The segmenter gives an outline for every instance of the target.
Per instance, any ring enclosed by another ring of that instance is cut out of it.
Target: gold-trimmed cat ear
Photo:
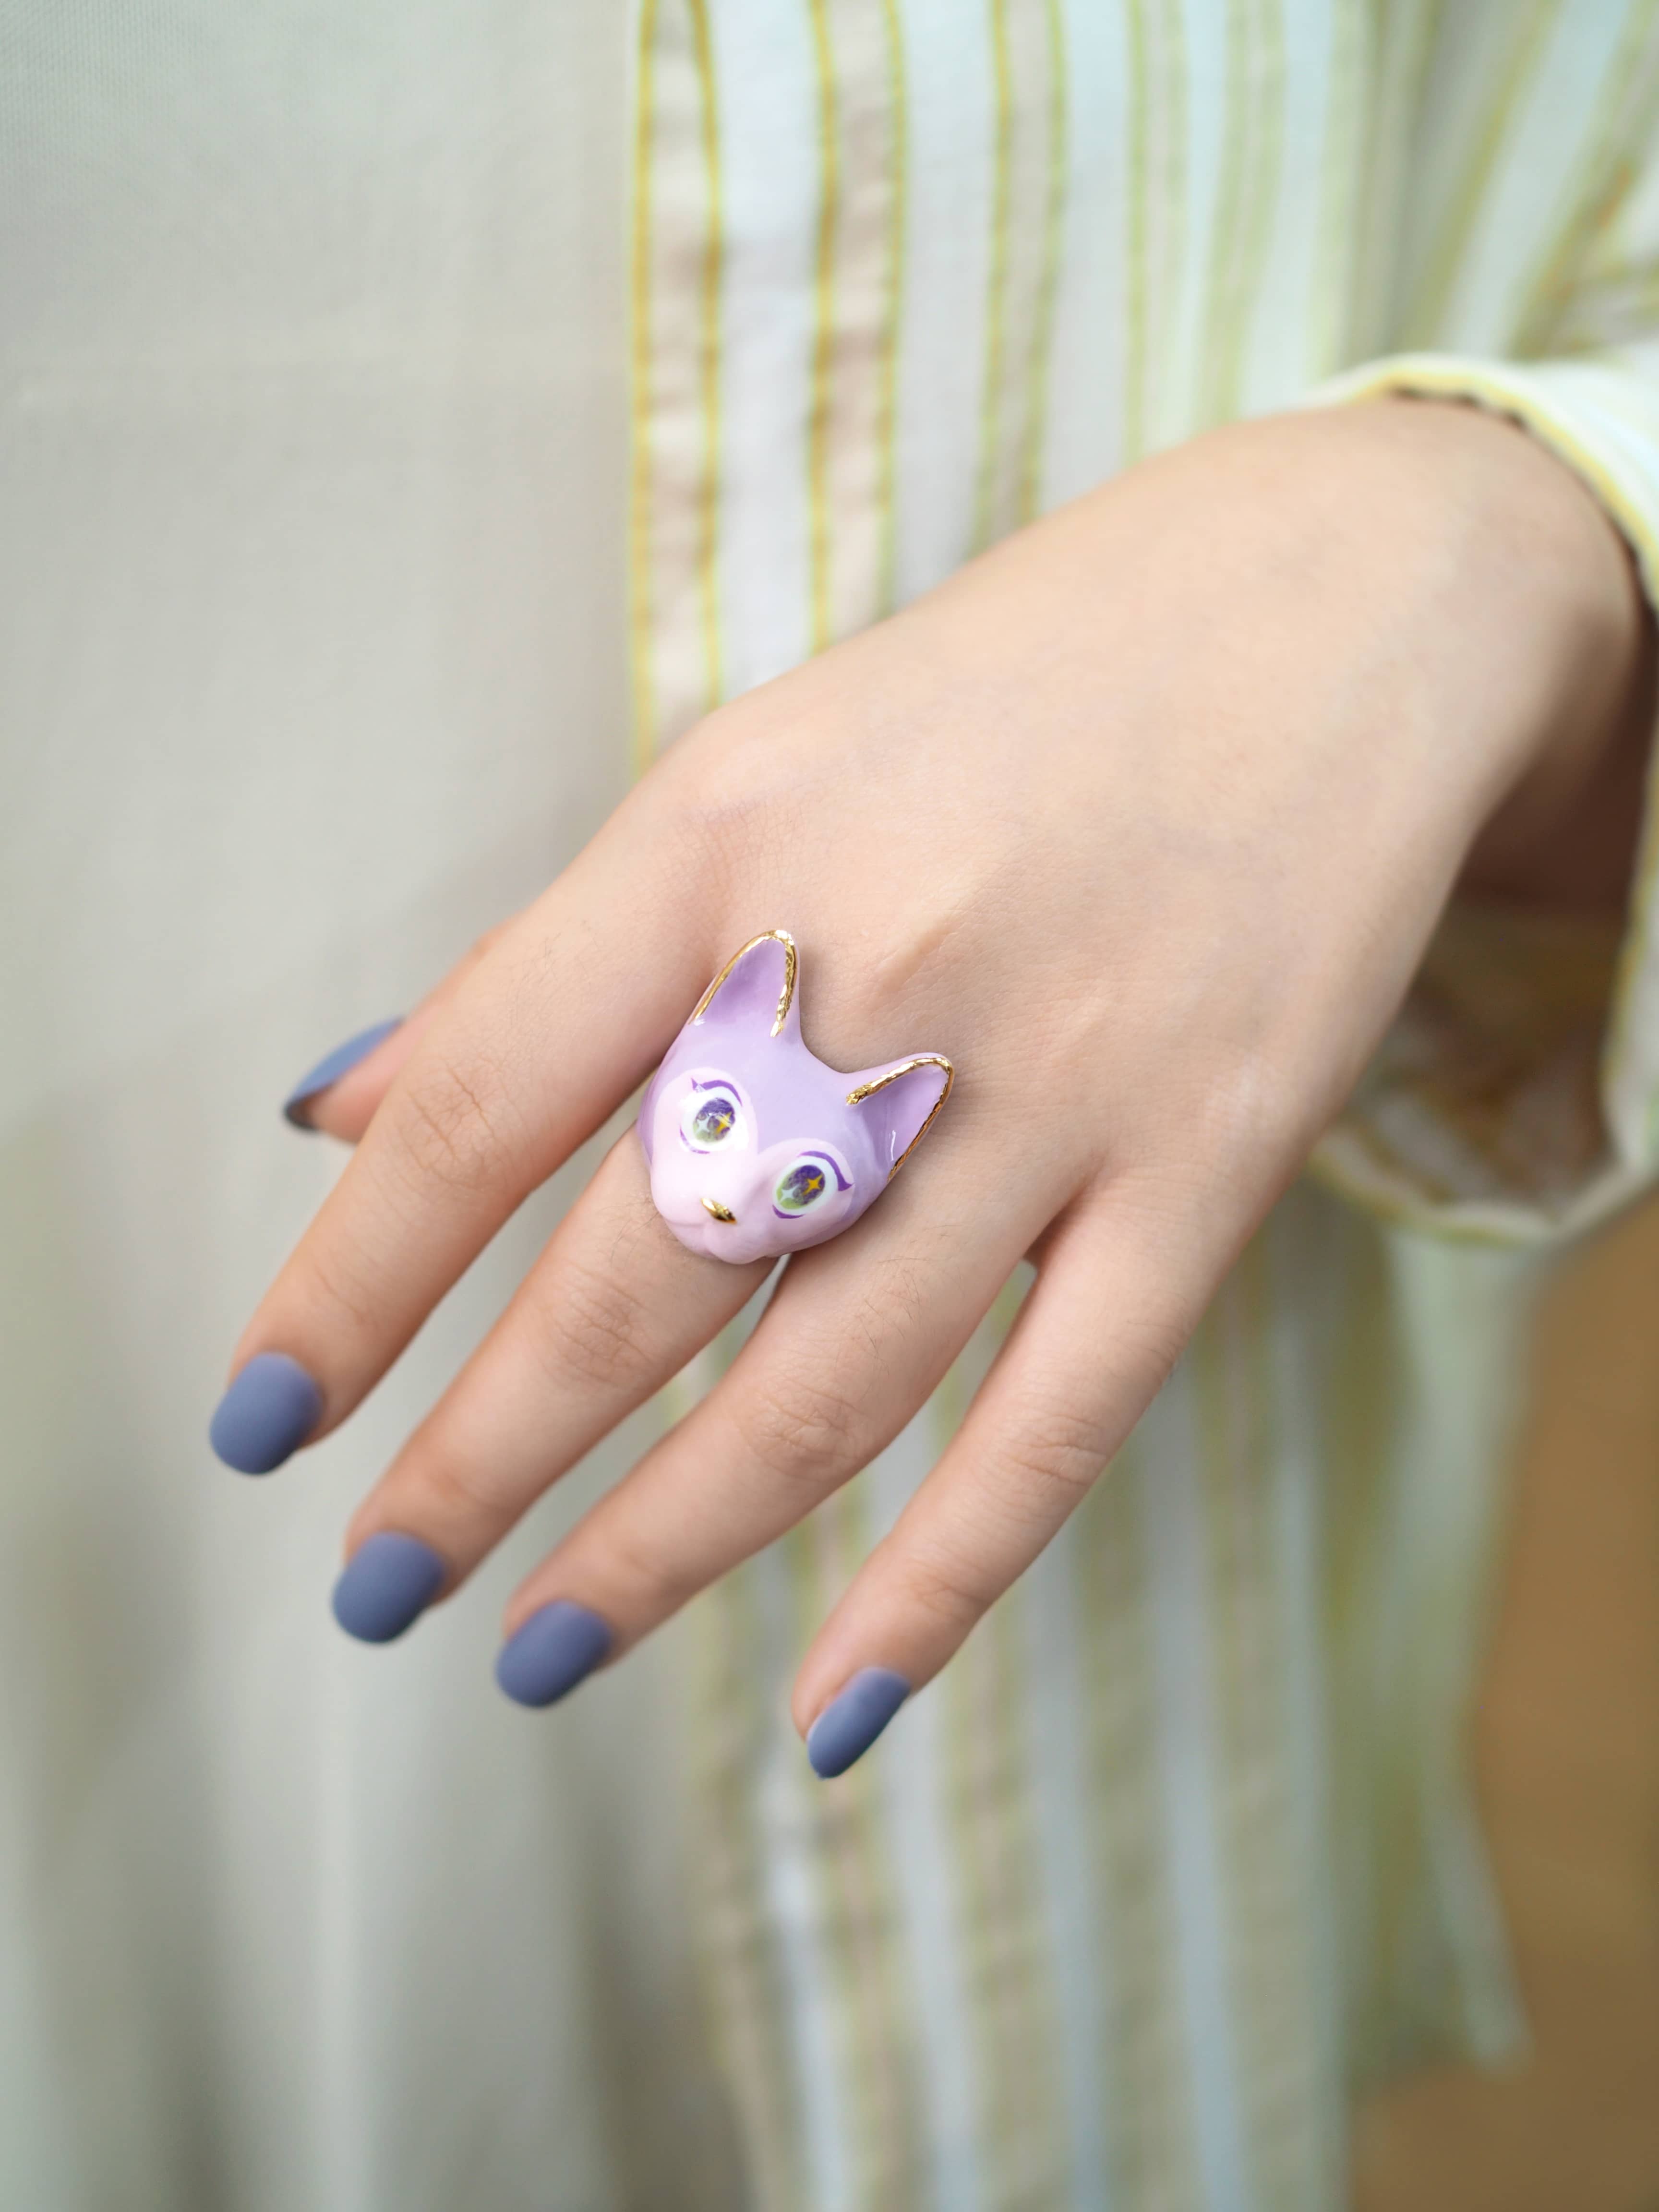
[[[775,994],[775,1009],[769,1029],[773,1038],[782,1033],[793,1001],[798,977],[798,953],[793,939],[785,930],[775,929],[752,938],[734,953],[708,986],[690,1018],[695,1024],[702,1023],[723,990],[727,995],[721,1013],[764,1012],[766,1002]]]
[[[933,1123],[950,1096],[954,1084],[954,1065],[941,1054],[917,1054],[867,1076],[848,1093],[847,1104],[857,1107],[878,1096],[887,1121],[888,1149],[891,1154],[887,1179],[894,1176]],[[943,1079],[934,1094],[933,1077],[921,1075],[921,1070],[943,1071]]]

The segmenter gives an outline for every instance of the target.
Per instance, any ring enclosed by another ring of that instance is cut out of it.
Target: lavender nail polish
[[[292,1126],[307,1130],[313,1128],[307,1110],[316,1099],[373,1051],[378,1044],[401,1025],[403,1017],[396,1017],[363,1030],[334,1048],[302,1077],[283,1103],[283,1112]]]
[[[805,1739],[808,1759],[815,1771],[824,1779],[839,1776],[856,1762],[882,1733],[911,1692],[908,1680],[891,1669],[872,1667],[858,1672],[811,1724]]]
[[[210,1446],[223,1463],[241,1473],[263,1475],[281,1465],[315,1428],[323,1407],[319,1384],[300,1364],[286,1354],[267,1352],[252,1357],[237,1375],[217,1407],[210,1428]]]
[[[605,1621],[588,1609],[570,1601],[555,1601],[532,1615],[503,1645],[496,1662],[496,1680],[507,1696],[523,1705],[538,1708],[552,1705],[573,1689],[603,1660],[611,1647],[611,1633]]]
[[[386,1644],[404,1634],[435,1597],[446,1576],[444,1562],[429,1545],[410,1534],[384,1530],[369,1536],[358,1548],[337,1581],[332,1595],[332,1608],[337,1625],[356,1638],[371,1644]]]

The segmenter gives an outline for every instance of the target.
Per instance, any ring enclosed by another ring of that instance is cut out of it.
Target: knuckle
[[[849,1331],[856,1335],[864,1351],[886,1368],[900,1358],[924,1326],[927,1311],[928,1289],[924,1266],[911,1252],[902,1250],[876,1254],[854,1296],[848,1320]]]
[[[619,1277],[581,1266],[571,1266],[562,1273],[548,1315],[550,1355],[563,1372],[605,1393],[628,1391],[655,1379],[648,1314],[644,1300]]]
[[[511,1117],[501,1082],[483,1064],[476,1062],[465,1071],[447,1062],[421,1070],[404,1089],[403,1131],[406,1146],[420,1175],[464,1190],[477,1189],[492,1180],[507,1152]]]
[[[623,1594],[625,1612],[632,1630],[658,1625],[678,1609],[700,1588],[700,1578],[665,1542],[659,1530],[621,1513],[604,1529],[605,1577],[608,1589]]]
[[[903,1575],[903,1603],[907,1614],[918,1617],[953,1647],[981,1616],[999,1592],[975,1566],[969,1555],[937,1542],[908,1559]]]
[[[366,1337],[373,1334],[379,1309],[371,1283],[365,1279],[353,1247],[313,1238],[313,1248],[306,1253],[307,1277],[304,1291],[307,1306],[327,1316],[337,1325],[343,1321],[352,1337]]]
[[[1050,1507],[1068,1513],[1094,1484],[1109,1458],[1112,1437],[1103,1420],[1080,1411],[1049,1406],[1027,1413],[1012,1424],[1000,1449],[1006,1470],[1024,1504],[1036,1504],[1047,1520]]]
[[[866,1426],[866,1416],[858,1398],[831,1383],[796,1376],[766,1379],[741,1400],[736,1416],[746,1449],[766,1468],[788,1480],[805,1483],[862,1462]]]
[[[734,901],[745,882],[752,890],[754,871],[784,863],[802,800],[801,781],[812,769],[773,715],[763,726],[740,701],[716,709],[677,743],[653,772],[658,787],[653,796],[665,809],[679,848],[719,894]]]
[[[425,1508],[435,1515],[438,1525],[471,1527],[481,1522],[491,1528],[516,1509],[516,1502],[488,1455],[440,1449],[432,1451],[410,1474]]]

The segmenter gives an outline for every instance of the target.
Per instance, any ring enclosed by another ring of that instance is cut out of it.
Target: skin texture
[[[345,1174],[255,1316],[236,1354],[286,1352],[319,1381],[325,1432],[349,1415],[502,1220],[648,1074],[731,949],[779,923],[794,932],[811,982],[806,1042],[834,1066],[872,1065],[927,1038],[958,1070],[951,1109],[866,1218],[793,1261],[732,1372],[554,1549],[510,1601],[508,1632],[553,1599],[584,1605],[611,1626],[614,1659],[703,1586],[786,1529],[896,1436],[939,1380],[1023,1254],[1038,1278],[959,1435],[823,1626],[798,1676],[793,1709],[802,1732],[861,1668],[925,1683],[1048,1540],[1139,1418],[1238,1250],[1340,1107],[1395,1008],[1458,878],[1510,896],[1616,902],[1628,866],[1631,778],[1644,749],[1645,618],[1624,546],[1576,478],[1521,430],[1464,407],[1396,401],[1234,426],[1141,466],[1004,544],[908,611],[722,709],[673,749],[542,899],[482,945],[415,1015],[311,1109],[316,1124],[360,1143]],[[384,1528],[422,1537],[458,1584],[536,1497],[714,1334],[767,1275],[684,1250],[655,1213],[633,1135],[611,1153],[489,1336],[355,1516],[348,1549]]]

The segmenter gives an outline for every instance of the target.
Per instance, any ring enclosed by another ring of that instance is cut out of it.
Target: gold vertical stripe
[[[1170,145],[1165,198],[1170,217],[1170,234],[1160,258],[1170,274],[1156,323],[1154,372],[1167,375],[1175,368],[1182,301],[1193,249],[1191,226],[1190,61],[1187,47],[1185,0],[1164,0],[1162,15],[1164,61],[1160,102],[1168,123]],[[1193,425],[1173,422],[1165,417],[1156,428],[1160,446],[1186,433]]]
[[[964,1983],[975,2085],[975,2151],[985,2172],[988,2200],[993,2205],[1016,2201],[1029,2129],[1020,2035],[1021,1994],[1017,1961],[1023,1903],[1011,1879],[1006,1829],[1009,1801],[1024,1779],[1009,1765],[1012,1655],[1005,1609],[995,1608],[953,1660],[943,1684],[946,1707],[946,1814],[958,1872],[957,1931],[965,1965]]]
[[[641,12],[635,94],[629,382],[635,442],[631,477],[629,600],[636,686],[635,766],[643,769],[660,747],[713,703],[723,689],[717,569],[720,453],[722,240],[718,111],[708,0],[653,0]]]
[[[1167,389],[1190,253],[1188,70],[1182,0],[1127,0],[1131,165],[1125,459],[1130,462],[1190,428],[1153,404]]]
[[[702,139],[708,191],[707,232],[701,279],[701,375],[704,441],[702,477],[700,487],[697,560],[707,665],[707,705],[712,709],[723,695],[718,564],[720,447],[720,360],[723,242],[717,89],[711,42],[708,0],[689,0],[696,70],[702,99]]]
[[[1038,1852],[1024,1721],[1028,1711],[1027,1646],[1018,1616],[1030,1597],[1023,1585],[1000,1599],[981,1629],[988,1693],[975,1718],[985,1750],[982,1832],[997,1939],[994,1979],[987,1991],[986,2048],[993,2058],[1006,2117],[1001,2174],[995,2178],[1000,2202],[1015,2202],[1025,2190],[1057,2198],[1071,2182],[1069,2136],[1064,2121],[1048,1916]]]
[[[1203,1458],[1213,1641],[1211,1698],[1218,1724],[1218,1863],[1224,1886],[1230,2026],[1251,2201],[1271,2206],[1310,2204],[1319,2164],[1319,2131],[1310,2113],[1310,2092],[1317,2075],[1304,1996],[1307,1972],[1294,1862],[1296,1829],[1285,1745],[1286,1721],[1281,1694],[1285,1656],[1274,1610],[1273,1431],[1269,1377],[1271,1313],[1265,1231],[1247,1248],[1194,1341],[1192,1362]]]
[[[1286,47],[1285,14],[1286,0],[1256,0],[1256,27],[1265,54],[1264,126],[1260,135],[1250,222],[1246,226],[1238,284],[1230,379],[1221,397],[1229,419],[1237,415],[1244,403],[1243,383],[1243,347],[1258,293],[1272,253],[1285,152]]]
[[[1452,193],[1415,298],[1405,319],[1406,343],[1432,343],[1441,336],[1460,269],[1474,238],[1516,111],[1526,95],[1565,0],[1530,0],[1516,7],[1507,60],[1479,130],[1474,135],[1459,184]]]
[[[807,1820],[800,1844],[812,1882],[839,2102],[846,2118],[844,2148],[853,2179],[850,2202],[863,2212],[910,2201],[921,2164],[912,2071],[915,2031],[896,1983],[896,1923],[890,1869],[884,1856],[878,1768],[866,1761],[828,1789],[807,1778]],[[781,1540],[781,1549],[795,1603],[794,1658],[799,1659],[864,1553],[862,1480],[848,1486]]]
[[[1210,1673],[1202,1687],[1210,1720],[1208,1748],[1212,1769],[1211,1852],[1218,1896],[1222,1956],[1216,1963],[1223,1985],[1226,2055],[1235,2088],[1235,2108],[1243,2116],[1245,2077],[1239,2029],[1244,2006],[1239,1967],[1239,1923],[1251,1870],[1237,1865],[1231,1780],[1237,1771],[1238,1705],[1245,1693],[1233,1670],[1254,1656],[1243,1650],[1231,1601],[1237,1569],[1233,1553],[1231,1434],[1222,1339],[1229,1309],[1237,1297],[1231,1277],[1216,1297],[1186,1351],[1193,1410],[1202,1564],[1201,1580]],[[1239,2177],[1243,2201],[1256,2202],[1258,2177],[1249,2170]],[[1249,2130],[1241,2126],[1240,2153],[1249,2155]]]
[[[1382,1261],[1382,1234],[1374,1224],[1352,1215],[1337,1219],[1338,1249],[1326,1257],[1326,1288],[1332,1317],[1316,1379],[1324,1535],[1322,1563],[1328,1668],[1331,1831],[1339,1850],[1335,1875],[1348,1963],[1344,1991],[1347,2069],[1355,2078],[1372,2074],[1383,2063],[1392,1964],[1376,1910],[1376,1856],[1389,1849],[1386,1787],[1379,1785],[1374,1765],[1376,1644],[1374,1624],[1376,1562],[1386,1535],[1389,1450],[1396,1415],[1394,1332]]]
[[[629,635],[633,720],[632,766],[636,776],[652,763],[657,742],[657,714],[653,653],[652,539],[653,484],[651,442],[652,396],[652,166],[655,117],[654,60],[659,0],[641,0],[635,56],[636,79],[632,175],[630,300],[630,385]]]
[[[744,2149],[756,2183],[757,2202],[786,2212],[805,2212],[802,2124],[795,2094],[795,2043],[776,1936],[770,1921],[757,1785],[775,1722],[755,1565],[742,1565],[694,1603],[697,1628],[690,1735],[694,1830],[700,1845],[693,1871],[701,1896],[707,1990],[725,2074],[742,2124]],[[746,1315],[730,1323],[663,1394],[666,1419],[678,1419],[729,1370],[753,1321]]]
[[[1048,377],[1066,203],[1069,90],[1063,0],[1048,0],[1045,9],[1048,76],[1048,171],[1042,246],[1042,261],[1027,367],[1026,425],[1018,495],[1017,519],[1022,525],[1036,517],[1041,501],[1043,451],[1048,420]]]
[[[1326,72],[1323,124],[1316,184],[1319,210],[1304,314],[1304,373],[1310,383],[1333,373],[1355,346],[1366,347],[1382,322],[1394,270],[1379,232],[1380,168],[1397,178],[1399,130],[1391,127],[1390,88],[1401,68],[1372,3],[1368,7],[1340,6],[1331,17],[1331,58]],[[1287,46],[1304,36],[1298,16],[1303,0],[1292,0],[1294,29],[1286,36]]]
[[[987,1723],[983,1630],[957,1653],[935,1688],[942,1704],[939,1820],[953,1863],[951,1932],[963,1964],[960,1983],[969,2031],[969,2052],[974,2087],[974,2156],[976,2171],[989,2179],[989,2203],[998,2203],[998,2181],[1006,2165],[1008,2130],[1000,2071],[995,2062],[994,2003],[987,2001],[994,1971],[987,1950],[1000,1903],[988,1881],[984,1844],[984,1747]],[[936,1460],[944,1455],[960,1427],[969,1396],[960,1358],[940,1382],[928,1407]]]
[[[808,1798],[795,1844],[812,1889],[811,1940],[819,1965],[836,2075],[836,2102],[842,2118],[842,2148],[855,2181],[851,2203],[862,2208],[868,2202],[867,2172],[871,2161],[869,2070],[872,2054],[864,2008],[856,1911],[848,1891],[846,1831],[851,1807],[843,1796],[825,1792]],[[823,1613],[823,1578],[818,1557],[833,1500],[781,1539],[778,1547],[790,1584],[793,1617],[790,1657],[793,1668],[808,1647]],[[817,1787],[809,1774],[802,1774],[800,1786],[809,1793]]]
[[[885,1851],[876,1768],[860,1769],[816,1801],[807,1853],[828,1934],[823,1954],[833,2033],[848,2127],[854,2203],[872,2209],[910,2201],[921,2164],[917,2099],[908,2087],[916,2034],[895,1962],[898,1939],[892,1872]],[[839,75],[837,18],[830,0],[807,0],[817,108],[819,185],[813,264],[813,333],[808,409],[809,633],[812,651],[823,650],[837,635],[837,491],[832,478],[839,421],[838,362],[843,341],[841,255],[846,130],[871,118],[859,104],[873,94],[856,65],[849,84]],[[886,52],[886,79],[873,95],[886,105],[891,179],[885,234],[886,272],[870,413],[860,428],[873,442],[871,497],[879,520],[877,592],[891,593],[896,364],[904,235],[904,75],[898,0],[881,0],[879,21]],[[811,1527],[787,1540],[803,1646],[815,1632],[824,1608],[828,1568],[849,1572],[864,1511],[861,1485],[821,1508]],[[863,21],[843,27],[856,54]]]
[[[1626,9],[1622,27],[1592,116],[1587,121],[1562,219],[1552,237],[1542,241],[1534,271],[1522,289],[1526,303],[1518,321],[1513,352],[1522,357],[1541,356],[1559,342],[1587,253],[1638,181],[1641,163],[1651,139],[1659,76],[1653,57],[1654,33],[1659,20],[1659,0],[1642,0]]]
[[[848,0],[846,18],[831,0],[808,0],[819,136],[819,189],[813,268],[813,336],[808,416],[809,631],[814,652],[832,643],[842,623],[841,565],[836,447],[856,434],[870,441],[870,492],[878,537],[873,595],[891,594],[896,367],[905,218],[903,50],[897,0]],[[817,1802],[810,1853],[831,1940],[826,1947],[834,2027],[848,2123],[854,2203],[873,2211],[914,2198],[922,2157],[911,2076],[916,2033],[897,1966],[901,1940],[875,1765],[859,1768]],[[802,1643],[816,1632],[833,1586],[849,1579],[864,1550],[866,1486],[860,1480],[819,1509],[810,1532],[789,1540],[800,1577]],[[842,175],[874,140],[866,126],[883,110],[890,172],[886,223],[880,241],[842,237],[848,211]],[[860,416],[858,390],[840,390],[842,348],[859,349],[866,327],[859,266],[849,261],[867,242],[885,257],[869,413]],[[864,33],[878,22],[885,56],[884,76],[861,63]]]
[[[1206,312],[1200,325],[1202,355],[1194,382],[1198,397],[1196,429],[1222,420],[1236,338],[1233,283],[1238,238],[1247,219],[1246,202],[1249,174],[1249,143],[1255,125],[1247,95],[1254,53],[1250,39],[1249,0],[1228,0],[1224,14],[1224,88],[1222,119],[1222,144],[1212,223]]]
[[[952,1938],[961,1962],[959,1986],[969,2027],[969,2059],[974,2087],[974,2151],[976,2172],[986,2168],[988,2135],[995,2139],[996,2115],[988,2099],[981,1997],[984,1972],[981,1934],[990,1904],[984,1890],[972,1784],[973,1718],[977,1700],[975,1669],[978,1656],[971,1638],[933,1687],[941,1705],[939,1816],[955,1875],[951,1888]],[[944,1456],[961,1426],[969,1397],[960,1356],[937,1387],[927,1409],[935,1465]]]
[[[1013,107],[1006,0],[988,0],[994,85],[994,138],[990,245],[986,294],[986,353],[981,413],[978,481],[973,544],[976,550],[989,545],[995,531],[995,493],[1001,437],[1012,189]]]
[[[767,1888],[762,1862],[765,1844],[756,1818],[756,1783],[771,1720],[765,1697],[764,1642],[757,1619],[753,1569],[745,1566],[698,1603],[696,1674],[690,1692],[697,1724],[694,1731],[696,1867],[709,1974],[705,1978],[723,2072],[736,2106],[757,2203],[786,2212],[806,2212],[800,2155],[801,2127],[791,2066],[793,2042],[774,1938],[765,1909]]]
[[[1069,2151],[1060,2099],[1060,2027],[1023,1724],[1027,1709],[1024,1644],[1018,1614],[1026,1594],[1015,1589],[995,1604],[952,1662],[941,1685],[945,1707],[945,1826],[958,1872],[955,1923],[963,1955],[969,2039],[977,2087],[975,2144],[986,2172],[988,2204],[1059,2201],[1067,2183]],[[940,1451],[947,1448],[967,1409],[972,1381],[983,1372],[1019,1304],[1019,1288],[1010,1283],[934,1397],[933,1416]]]
[[[1079,1510],[1076,1538],[1077,1607],[1082,1638],[1079,1672],[1084,1691],[1091,1858],[1097,1881],[1096,1911],[1112,1961],[1104,2096],[1113,2132],[1109,2144],[1115,2203],[1164,2212],[1200,2212],[1202,2195],[1195,2158],[1164,1803],[1160,1781],[1150,1582],[1142,1493],[1144,1445],[1132,1437]]]
[[[836,76],[827,0],[808,0],[818,96],[820,187],[814,270],[815,333],[812,356],[808,441],[811,621],[811,650],[820,652],[832,641],[831,532],[828,480],[835,329],[835,255],[840,191]]]
[[[881,336],[881,361],[876,428],[878,461],[876,495],[881,519],[877,592],[878,613],[885,615],[896,606],[896,442],[898,373],[903,318],[908,194],[909,133],[907,81],[900,0],[881,0],[888,59],[891,175],[889,228],[887,312]]]
[[[1283,153],[1284,53],[1279,0],[1229,0],[1224,153],[1212,237],[1197,428],[1235,418],[1241,405],[1244,352],[1257,291],[1273,242],[1273,218]]]
[[[1024,2142],[1022,2173],[1041,2160],[1048,2160],[1057,2191],[1073,2183],[1060,2048],[1064,2031],[1054,1946],[1064,1937],[1050,1917],[1046,1866],[1036,1828],[1040,1816],[1030,1772],[1029,1730],[1033,1691],[1030,1677],[1030,1642],[1019,1614],[1032,1601],[1030,1583],[1021,1582],[998,1602],[1007,1655],[1003,1671],[1009,1687],[1006,1711],[1005,1764],[1015,1781],[1006,1820],[1011,1881],[1017,1889],[1024,1936],[1025,1964],[1018,1983],[1022,2004],[1012,2020],[1013,2049],[1022,2066],[1020,2108]],[[1012,1279],[1003,1287],[977,1337],[981,1370],[988,1370],[1017,1320],[1024,1287]]]
[[[1310,2208],[1340,2202],[1346,2116],[1341,1963],[1329,1849],[1328,1652],[1320,1612],[1325,1519],[1316,1382],[1331,1316],[1328,1288],[1337,1263],[1333,1224],[1351,1236],[1354,1225],[1346,1210],[1304,1183],[1294,1188],[1263,1224],[1265,1312],[1261,1323],[1261,1356],[1274,1450],[1267,1473],[1273,1536],[1268,1593],[1283,1657],[1279,1688],[1287,1817],[1284,1878],[1297,1905],[1297,1940],[1303,1963],[1310,2063],[1304,2081],[1310,2174],[1303,2197]]]
[[[1124,0],[1127,74],[1127,256],[1125,299],[1125,384],[1121,450],[1127,464],[1140,459],[1146,451],[1149,269],[1150,137],[1148,127],[1150,76],[1146,9],[1152,0]]]
[[[860,2178],[854,2201],[874,2212],[913,2202],[921,2185],[922,2159],[914,2060],[917,2032],[898,1971],[902,1954],[893,1873],[885,1848],[878,1765],[865,1760],[823,1797],[823,1840],[827,1868],[835,1879],[848,1970],[843,1997],[858,2047],[849,2054],[849,2078],[856,2083],[855,2152]],[[819,1614],[854,1579],[869,1550],[867,1479],[860,1475],[817,1515],[820,1559],[829,1566],[828,1589],[819,1582]]]

